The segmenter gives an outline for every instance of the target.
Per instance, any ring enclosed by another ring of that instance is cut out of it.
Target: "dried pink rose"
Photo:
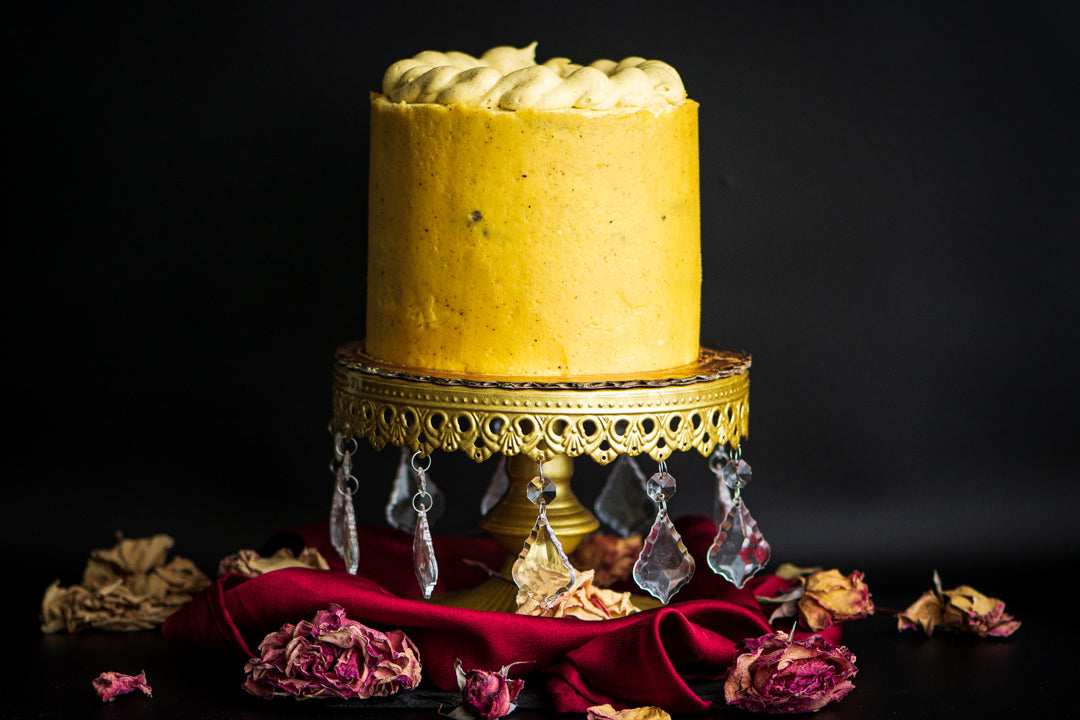
[[[790,639],[786,633],[780,631],[744,641],[744,652],[737,657],[724,684],[725,700],[733,707],[751,711],[780,713],[817,711],[830,702],[841,699],[853,689],[852,677],[856,674],[855,657],[846,647],[833,645],[817,634],[801,641]]]
[[[147,696],[152,696],[152,689],[146,682],[145,670],[138,675],[130,675],[109,671],[100,674],[92,683],[94,689],[103,702],[111,702],[118,696],[136,691],[140,691]]]
[[[463,670],[460,660],[455,660],[455,670],[461,695],[461,705],[450,712],[448,716],[457,720],[494,720],[510,714],[516,707],[516,700],[524,685],[524,681],[520,679],[508,679],[510,664],[497,671],[475,670]]]
[[[268,634],[259,645],[260,657],[250,659],[244,668],[248,675],[243,686],[246,691],[259,697],[288,696],[300,699],[323,697],[348,699],[391,695],[401,690],[415,688],[421,680],[421,664],[417,648],[401,630],[394,630],[384,633],[347,618],[342,607],[332,604],[328,609],[317,612],[312,621],[284,625],[281,630]]]

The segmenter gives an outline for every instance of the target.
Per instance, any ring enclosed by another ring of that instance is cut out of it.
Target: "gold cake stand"
[[[736,448],[748,433],[750,356],[746,352],[702,347],[697,363],[667,371],[636,376],[578,377],[571,381],[442,373],[388,365],[365,354],[362,341],[346,344],[337,350],[333,375],[331,429],[347,437],[365,438],[376,451],[388,445],[407,448],[426,456],[436,451],[463,452],[479,463],[494,455],[506,455],[509,486],[503,498],[478,522],[509,553],[504,577],[536,521],[536,507],[527,499],[527,486],[543,462],[544,475],[557,485],[556,499],[546,507],[548,519],[567,553],[571,553],[585,536],[599,528],[599,522],[574,494],[570,484],[574,458],[585,455],[603,466],[621,455],[647,455],[659,463],[675,452],[695,450],[708,457],[719,444]],[[470,591],[433,596],[432,601],[454,606],[494,610],[514,610],[516,587],[503,579],[495,578]]]

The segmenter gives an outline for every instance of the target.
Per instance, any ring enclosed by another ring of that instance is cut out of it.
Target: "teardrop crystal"
[[[346,533],[345,528],[345,504],[347,499],[343,491],[340,477],[334,487],[329,522],[329,532],[332,546],[340,555],[344,556],[345,552]]]
[[[356,522],[354,501],[352,497],[345,497],[344,508],[345,549],[343,555],[347,572],[353,575],[357,574],[359,561],[359,546]]]
[[[416,576],[425,600],[429,598],[437,582],[438,576],[438,566],[434,551],[430,528],[426,512],[418,512],[416,516],[413,544],[413,553]]]
[[[647,528],[656,508],[645,489],[646,479],[636,462],[628,455],[620,455],[614,462],[594,505],[594,509],[598,518],[621,536],[626,537],[634,533],[643,533]]]
[[[506,468],[506,457],[501,455],[486,491],[481,501],[481,513],[485,515],[492,509],[505,494],[509,485],[509,480]]]
[[[713,571],[726,579],[741,589],[749,579],[766,565],[771,555],[771,549],[743,501],[737,500],[721,524],[717,535],[709,551],[708,564]]]
[[[695,562],[683,543],[681,537],[671,521],[665,508],[661,507],[647,537],[633,570],[634,581],[644,590],[666,604],[693,576],[695,569]]]
[[[541,602],[545,608],[571,588],[576,580],[576,571],[566,555],[559,540],[549,525],[543,503],[538,518],[511,570],[511,575],[518,588]],[[565,585],[546,597],[539,597],[539,589],[531,585],[537,575],[529,572],[537,567],[547,567],[569,575],[569,580]]]

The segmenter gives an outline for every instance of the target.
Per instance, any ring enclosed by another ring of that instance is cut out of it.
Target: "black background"
[[[953,586],[978,570],[1005,599],[1029,569],[1076,561],[1077,290],[1073,247],[1078,238],[1076,101],[1080,13],[1068,2],[927,3],[711,2],[637,6],[409,2],[373,10],[358,2],[269,2],[8,4],[3,11],[5,101],[5,388],[8,536],[25,543],[17,553],[24,624],[48,581],[77,582],[90,549],[161,531],[209,574],[229,551],[257,545],[280,528],[326,517],[330,499],[330,374],[335,347],[363,336],[368,98],[388,64],[426,48],[481,53],[493,45],[539,43],[537,57],[565,56],[580,62],[638,54],[674,64],[701,109],[703,340],[752,352],[751,433],[744,450],[756,474],[745,496],[780,560],[867,570],[869,582],[900,569],[922,579],[910,592],[920,594],[936,567]],[[452,505],[436,531],[472,532],[491,466],[439,455],[431,471]],[[356,474],[365,482],[361,517],[380,523],[398,454],[362,449]],[[672,459],[679,486],[674,515],[709,506],[713,485],[703,457]],[[604,471],[578,460],[575,487],[585,500],[595,497]]]

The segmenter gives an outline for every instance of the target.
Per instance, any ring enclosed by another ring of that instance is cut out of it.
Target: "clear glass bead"
[[[553,481],[540,475],[533,478],[529,481],[527,489],[527,496],[530,501],[535,504],[543,503],[548,504],[552,502],[556,497],[557,489]]]
[[[724,482],[730,489],[742,488],[749,484],[752,474],[751,466],[746,461],[739,458],[730,458],[723,466],[722,473]]]
[[[657,503],[663,503],[669,500],[676,492],[676,480],[672,475],[665,471],[661,471],[652,475],[646,483],[646,490],[649,496]]]

